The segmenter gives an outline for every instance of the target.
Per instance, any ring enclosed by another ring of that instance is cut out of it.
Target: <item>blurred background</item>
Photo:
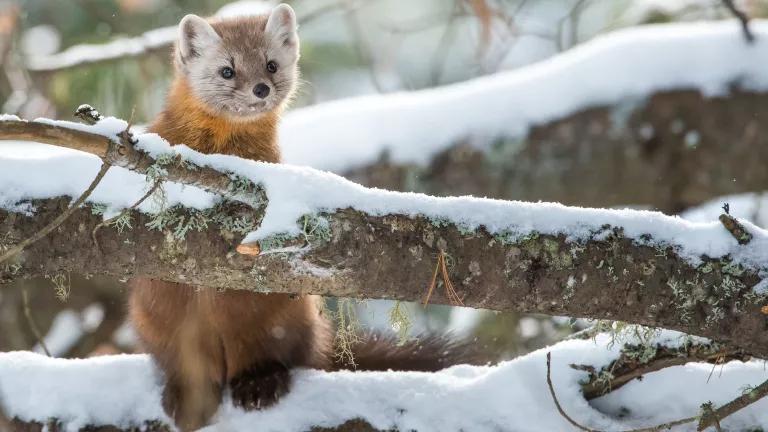
[[[485,0],[298,0],[289,2],[295,9],[300,21],[302,85],[293,109],[364,95],[411,91],[448,85],[482,76],[521,68],[567,51],[604,33],[646,24],[733,18],[720,0]],[[228,16],[262,6],[257,2],[229,2],[222,0],[0,0],[0,112],[17,114],[25,118],[46,117],[71,120],[74,109],[82,103],[90,103],[104,113],[145,124],[161,110],[172,75],[169,44],[175,36],[175,26],[185,14]],[[54,356],[76,357],[113,352],[134,352],[137,343],[129,326],[124,323],[124,289],[120,282],[66,273],[47,280],[21,282],[0,291],[0,350],[41,349],[36,331]],[[366,185],[426,192],[438,195],[471,194],[502,198],[554,200],[574,205],[611,206],[620,204],[660,210],[706,220],[717,215],[723,194],[740,193],[727,198],[739,215],[762,224],[765,179],[738,181],[738,185],[697,189],[700,193],[656,200],[659,191],[636,195],[614,192],[605,202],[593,197],[532,192],[517,193],[515,188],[450,188],[451,181],[434,174],[437,166],[472,162],[473,153],[460,145],[436,158],[431,167],[390,167],[384,154],[372,167],[349,167],[339,172]],[[361,326],[396,331],[408,338],[424,331],[451,331],[474,339],[509,358],[540,348],[584,327],[588,323],[567,318],[471,310],[466,308],[373,301],[348,304],[343,301],[329,300],[331,313],[354,313]],[[768,0],[736,2],[752,18],[768,15]],[[477,169],[494,170],[494,159],[510,156],[502,152],[484,158]],[[501,171],[495,175],[511,180],[515,175]],[[560,159],[560,163],[571,164],[573,156]],[[585,118],[581,126],[588,127],[590,119]]]

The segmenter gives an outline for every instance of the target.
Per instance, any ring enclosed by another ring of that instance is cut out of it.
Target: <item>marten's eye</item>
[[[220,75],[225,79],[230,79],[234,77],[235,76],[235,72],[232,68],[228,67],[223,67],[220,71]]]
[[[277,63],[274,61],[268,61],[266,65],[266,68],[269,73],[274,73],[277,71],[278,67]]]

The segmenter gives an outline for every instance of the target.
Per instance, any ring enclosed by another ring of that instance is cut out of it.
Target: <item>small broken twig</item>
[[[719,220],[723,225],[731,234],[735,238],[739,244],[744,245],[748,244],[752,239],[752,234],[747,231],[743,225],[739,222],[734,217],[727,213],[724,213],[719,216]]]
[[[749,26],[749,18],[746,13],[738,9],[732,0],[723,0],[723,3],[725,6],[740,22],[744,36],[748,43],[754,43],[755,37],[751,30]]]
[[[42,348],[45,353],[48,357],[52,357],[52,356],[45,343],[37,325],[33,318],[31,313],[31,309],[29,303],[28,294],[26,288],[22,288],[22,297],[24,314],[30,328],[38,343]]]
[[[24,250],[28,246],[44,237],[60,225],[76,210],[83,204],[103,178],[111,166],[108,162],[103,162],[101,167],[95,178],[84,192],[60,215],[49,224],[33,235],[17,244],[0,256],[0,263],[1,263],[13,257]]]

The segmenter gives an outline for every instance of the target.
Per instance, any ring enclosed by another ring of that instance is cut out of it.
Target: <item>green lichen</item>
[[[302,234],[307,243],[312,244],[320,244],[327,243],[331,238],[330,222],[325,216],[318,214],[308,214],[301,217],[298,222],[301,227]]]
[[[294,237],[286,233],[279,233],[277,234],[271,235],[259,241],[259,245],[262,251],[267,251],[279,249],[284,248],[286,244],[290,241],[294,239]]]
[[[132,229],[131,220],[132,222],[132,217],[130,212],[126,212],[124,211],[117,217],[111,220],[108,225],[113,227],[117,229],[118,233],[122,234],[127,230]]]
[[[402,345],[410,340],[409,335],[412,324],[411,318],[405,306],[400,301],[396,301],[389,313],[389,321],[391,326],[398,336],[398,345]]]
[[[150,216],[150,221],[144,225],[151,230],[163,231],[170,230],[175,238],[179,240],[185,239],[188,233],[192,231],[202,232],[208,228],[209,224],[212,220],[213,209],[197,210],[177,205],[154,214]]]
[[[722,272],[731,275],[738,277],[744,274],[746,270],[741,264],[729,262],[722,267]]]
[[[212,215],[210,217],[211,221],[220,227],[224,231],[244,235],[254,231],[257,227],[256,219],[250,215],[234,216],[224,212],[214,210]]]
[[[501,244],[506,246],[509,245],[516,244],[519,238],[517,234],[509,230],[504,230],[493,234],[493,240],[497,241]]]
[[[656,355],[658,351],[658,346],[654,344],[650,343],[643,343],[638,345],[626,345],[622,351],[626,356],[637,361],[642,364],[645,364],[652,360]]]
[[[426,219],[428,219],[431,225],[437,228],[444,228],[453,225],[453,222],[446,218],[440,217],[429,217]]]
[[[106,204],[100,203],[96,203],[91,205],[91,213],[94,215],[103,215],[107,211],[108,207]]]
[[[52,282],[54,289],[55,296],[62,302],[66,302],[68,300],[71,290],[71,280],[69,272],[59,271],[53,274],[45,274],[44,277]]]
[[[334,344],[336,350],[335,355],[339,362],[350,366],[356,369],[356,365],[352,347],[356,344],[360,342],[361,326],[357,314],[354,301],[348,298],[338,298],[336,304],[336,312],[332,314],[337,324],[335,339]]]
[[[254,194],[258,189],[258,185],[253,182],[248,178],[240,175],[232,174],[230,176],[231,181],[228,186],[228,194],[232,196],[239,195],[247,195]]]
[[[714,270],[713,266],[711,262],[706,262],[706,263],[700,266],[698,270],[702,273],[704,274],[708,274],[712,272]]]

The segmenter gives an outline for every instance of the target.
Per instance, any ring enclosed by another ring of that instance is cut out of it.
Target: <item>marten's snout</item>
[[[270,91],[270,87],[263,83],[259,83],[254,87],[253,92],[258,98],[263,99],[265,98],[269,95]]]

